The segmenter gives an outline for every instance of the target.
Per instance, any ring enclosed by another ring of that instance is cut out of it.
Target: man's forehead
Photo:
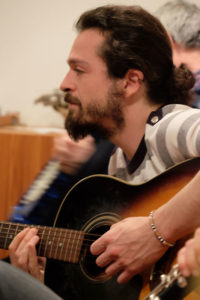
[[[104,38],[102,34],[97,30],[93,29],[87,29],[80,33],[76,38],[73,44],[69,55],[68,62],[69,63],[73,63],[78,62],[87,63],[87,59],[95,56],[96,58],[98,55],[98,51],[104,40]]]
[[[94,41],[104,40],[104,36],[98,28],[88,28],[90,29],[86,29],[82,31],[77,35],[76,39],[83,40],[81,39],[86,39],[88,38],[93,40]]]
[[[71,52],[72,51],[74,50],[78,51],[78,50],[83,48],[83,49],[87,48],[88,49],[94,49],[94,51],[97,50],[104,40],[104,38],[102,34],[97,30],[93,29],[87,29],[78,34],[72,46]]]

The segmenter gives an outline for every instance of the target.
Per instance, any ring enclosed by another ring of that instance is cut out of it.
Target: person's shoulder
[[[172,120],[178,118],[176,119],[180,119],[181,117],[185,118],[189,117],[193,115],[197,117],[199,117],[200,111],[199,109],[186,105],[180,104],[171,104],[164,106],[162,109],[162,119],[165,120],[170,118]]]
[[[185,130],[195,123],[196,125],[199,121],[199,127],[200,125],[200,109],[190,107],[190,106],[179,104],[170,104],[162,107],[152,115],[151,115],[149,119],[150,121],[147,122],[146,133],[148,135],[156,134],[157,136],[160,135],[165,136],[167,132],[167,134],[174,134],[174,132],[178,132],[182,127],[184,125]]]
[[[176,116],[189,110],[192,108],[186,105],[176,104],[167,104],[169,105],[162,106],[158,109],[155,111],[151,112],[151,113],[147,121],[147,128],[146,126],[147,131],[154,131],[155,130],[163,124],[167,122],[167,123],[171,120],[173,120]]]
[[[164,116],[168,114],[179,112],[182,112],[187,111],[193,109],[192,107],[184,104],[170,104],[163,106],[161,109],[163,113],[163,117]]]

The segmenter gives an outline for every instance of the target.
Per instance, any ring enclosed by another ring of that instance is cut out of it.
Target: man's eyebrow
[[[88,66],[89,64],[85,61],[78,59],[70,59],[66,61],[68,62],[67,63],[70,65],[80,64]]]

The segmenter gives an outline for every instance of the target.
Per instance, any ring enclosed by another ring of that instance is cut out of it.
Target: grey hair
[[[181,45],[186,48],[196,48],[200,47],[200,7],[192,3],[189,3],[183,0],[176,0],[174,1],[170,1],[166,3],[157,10],[154,15],[159,18],[161,22],[165,27],[167,31],[171,34],[175,42]]]

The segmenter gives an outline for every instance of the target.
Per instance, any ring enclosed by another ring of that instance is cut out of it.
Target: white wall
[[[0,101],[0,107],[3,113],[10,111],[19,111],[20,113],[22,122],[28,125],[63,127],[63,121],[61,116],[50,107],[46,107],[41,104],[34,104],[35,99],[45,93],[49,93],[54,89],[58,87],[67,70],[66,59],[76,33],[73,29],[73,25],[75,21],[83,11],[104,4],[138,4],[152,12],[167,0],[124,0],[116,1],[109,0],[105,1],[99,0],[0,0]]]

